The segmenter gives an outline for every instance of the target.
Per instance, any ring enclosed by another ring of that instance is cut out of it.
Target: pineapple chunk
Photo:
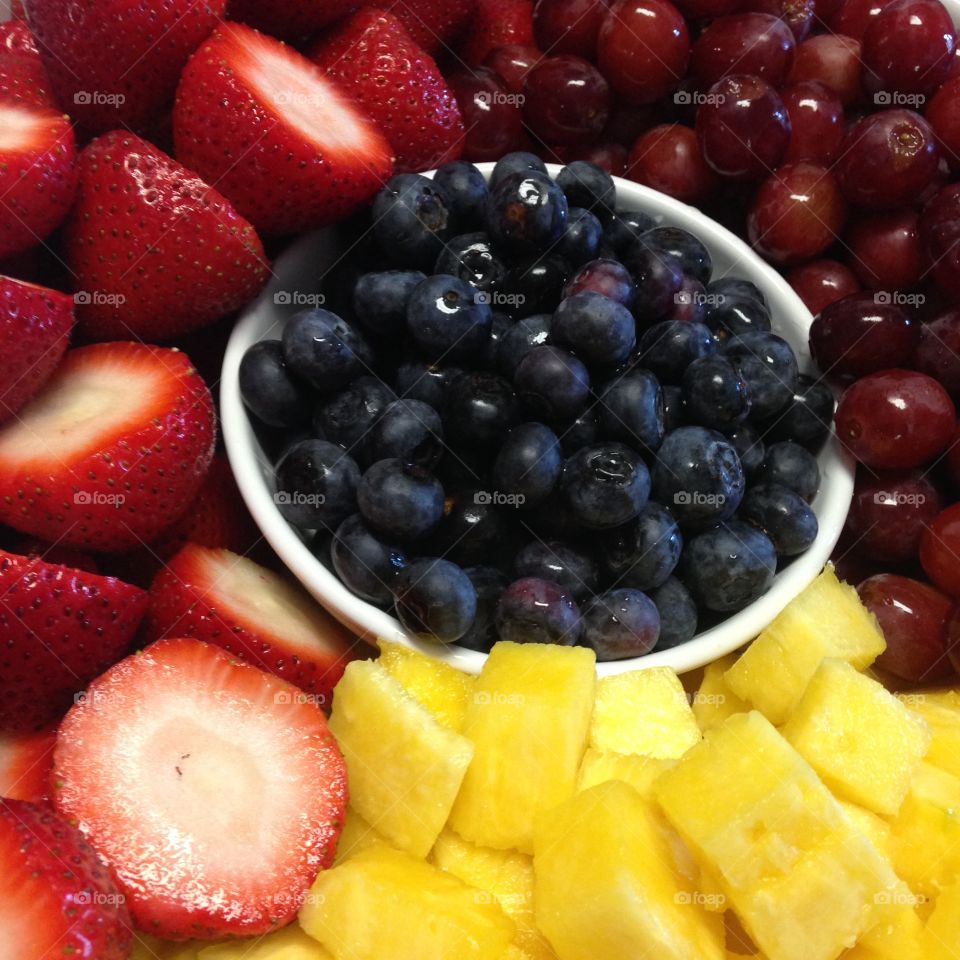
[[[478,679],[467,712],[464,733],[474,744],[475,752],[452,812],[449,825],[457,834],[482,846],[533,853],[534,822],[540,813],[556,806],[574,794],[579,766],[586,746],[596,686],[595,655],[588,648],[502,642],[493,648]]]
[[[382,845],[363,851],[342,864],[319,874],[300,912],[300,925],[338,960],[417,960],[449,958],[459,960],[500,960],[514,937],[515,926],[492,898],[431,865]]]
[[[298,924],[295,923],[276,932],[263,937],[237,940],[207,947],[199,952],[197,960],[332,960],[331,955],[315,940],[306,934]]]
[[[733,714],[749,712],[750,706],[736,695],[727,683],[724,675],[736,662],[738,658],[736,654],[731,654],[710,664],[705,668],[702,682],[693,698],[692,706],[693,712],[700,729],[704,732],[718,725]]]
[[[896,890],[898,878],[865,836],[855,829],[811,768],[761,714],[754,712],[730,717],[659,778],[654,790],[666,814],[706,870],[715,871],[730,903],[761,952],[778,960],[832,960],[881,918],[877,898]]]
[[[837,579],[832,566],[828,565],[819,577],[788,605],[760,635],[725,675],[726,681],[735,694],[758,709],[775,725],[781,725],[792,712],[822,660],[829,657],[846,661],[861,670],[869,665],[885,650],[885,641],[874,617],[860,601],[855,589]]]
[[[378,662],[403,686],[406,691],[431,712],[440,724],[457,732],[462,731],[468,700],[473,684],[473,678],[449,665],[403,645],[380,639],[381,655]]]
[[[892,860],[892,831],[889,823],[874,813],[858,805],[840,799],[839,804],[843,812],[858,831],[866,836],[874,847],[888,860]]]
[[[378,843],[387,843],[375,828],[350,806],[348,806],[342,831],[339,839],[335,863],[340,863],[357,853]]]
[[[135,932],[132,947],[131,960],[198,960],[200,951],[206,948],[211,948],[212,944],[208,941],[196,941],[176,942],[159,939],[139,932]]]
[[[468,885],[488,893],[517,926],[513,945],[522,955],[539,960],[555,960],[555,955],[542,934],[536,929],[534,917],[534,871],[531,857],[520,852],[495,850],[478,846],[457,836],[453,831],[446,830],[440,835],[429,860],[436,866],[452,874]]]
[[[930,733],[925,722],[913,714],[881,685],[859,673],[846,662],[827,659],[819,667],[792,715],[782,729],[783,735],[810,764],[834,793],[881,815],[896,815],[905,797],[914,771],[926,752],[930,741]]]
[[[675,761],[670,759],[661,759],[636,755],[628,756],[610,752],[602,752],[589,747],[584,756],[580,768],[578,779],[578,791],[583,791],[599,784],[613,780],[620,780],[627,783],[639,792],[643,797],[651,798],[653,783],[660,774],[674,765]]]
[[[931,730],[932,738],[925,760],[956,776],[960,776],[960,702],[952,706],[953,697],[946,698],[924,693],[899,695],[901,702],[923,719]]]
[[[590,746],[596,750],[627,755],[641,755],[656,758],[678,758],[700,739],[700,732],[686,693],[676,673],[668,668],[649,668],[606,677],[599,681],[590,736]]]
[[[956,882],[944,890],[937,899],[936,905],[928,921],[923,939],[925,960],[956,960],[960,943],[960,882]]]
[[[641,957],[656,957],[660,960],[723,960],[725,955],[722,917],[703,912],[690,886],[683,883],[672,868],[672,855],[662,818],[652,805],[625,783],[613,781],[589,789],[539,818],[536,834],[534,863],[536,876],[535,901],[537,923],[562,960],[636,960]]]
[[[335,691],[335,701],[329,724],[347,762],[351,802],[354,808],[394,846],[422,859],[427,856],[448,817],[474,751],[468,739],[440,725],[377,661],[356,661],[349,664]]]
[[[842,960],[926,960],[921,944],[923,933],[923,925],[915,909],[908,903],[895,910],[889,919],[881,922],[862,937],[856,946],[842,955]],[[906,894],[903,899],[910,900],[910,895]]]
[[[898,816],[891,820],[892,846],[892,862],[899,876],[909,884],[912,890],[934,899],[942,888],[947,886],[960,876],[960,779],[924,761],[919,767]]]

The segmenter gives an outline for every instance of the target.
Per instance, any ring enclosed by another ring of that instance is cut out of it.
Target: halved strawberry
[[[164,637],[191,636],[212,643],[292,683],[329,705],[332,690],[349,662],[370,652],[302,590],[269,570],[228,550],[213,550],[189,543],[157,576],[151,587],[145,630],[148,641]]]
[[[73,298],[59,292],[0,275],[0,424],[14,415],[45,383],[60,362],[67,348],[73,324]]]
[[[0,522],[46,540],[103,551],[123,551],[151,541],[184,512],[202,482],[212,457],[215,438],[215,415],[209,390],[193,369],[188,358],[179,351],[130,342],[93,345],[72,350],[38,395],[21,409],[16,419],[0,428]]]
[[[397,172],[412,172],[432,169],[447,161],[459,158],[464,146],[464,126],[456,100],[433,59],[416,44],[397,17],[382,10],[365,7],[338,25],[313,46],[309,55],[328,75],[353,95],[386,136],[396,156]]]
[[[285,40],[295,40],[313,32],[339,19],[358,5],[357,0],[229,0],[227,14],[230,20],[243,22],[263,32]]]
[[[471,66],[479,66],[493,48],[514,44],[537,47],[533,27],[533,0],[477,0],[477,12],[470,22],[467,40],[461,52],[463,60]]]
[[[60,717],[87,683],[126,654],[147,607],[147,596],[143,590],[118,580],[0,551],[0,635],[4,639],[0,653],[0,730],[36,729]]]
[[[371,198],[392,172],[393,160],[389,142],[341,88],[326,77],[318,67],[288,46],[243,24],[223,24],[193,56],[183,73],[174,108],[174,135],[177,158],[216,185],[257,228],[273,234],[291,234],[342,219]]]
[[[14,799],[0,799],[0,938],[3,960],[66,960],[70,958],[97,960],[125,960],[129,957],[132,938],[129,915],[122,897],[107,871],[78,830],[49,809]]]
[[[35,557],[49,564],[59,565],[94,574],[100,574],[101,570],[97,558],[92,554],[61,543],[53,544],[32,536],[17,536],[9,546],[9,552],[26,557]]]
[[[69,118],[51,109],[28,104],[0,103],[0,258],[11,256],[41,242],[60,225],[71,207],[76,190],[77,176],[75,167],[76,153],[74,134]]]
[[[165,340],[205,326],[246,305],[263,287],[269,274],[265,253],[255,230],[221,194],[155,147],[136,136],[114,131],[92,142],[81,153],[78,166],[80,176],[77,201],[65,230],[65,251],[76,282],[77,317],[82,331],[90,338]]]
[[[51,90],[51,84],[37,47],[36,42],[27,25],[21,20],[13,20],[0,24],[0,99],[7,102],[54,108],[56,103]]]
[[[40,803],[47,802],[49,797],[54,745],[57,737],[57,726],[53,725],[39,731],[24,731],[0,733],[0,797]]]
[[[346,766],[319,707],[290,685],[234,658],[215,646],[183,638],[160,641],[113,667],[90,687],[87,697],[72,709],[61,725],[55,755],[55,806],[79,825],[94,848],[112,869],[139,928],[171,939],[263,934],[292,920],[317,873],[331,864],[342,823],[347,797]]]
[[[192,52],[205,40],[225,12],[226,0],[87,0],[66,5],[62,0],[28,0],[28,18],[61,105],[89,132],[94,134],[117,128],[145,129],[172,101],[179,75]]]

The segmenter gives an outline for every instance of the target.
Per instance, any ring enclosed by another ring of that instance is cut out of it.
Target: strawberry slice
[[[231,552],[188,544],[156,577],[151,587],[146,627],[148,641],[162,637],[189,636],[210,642],[296,685],[326,705],[348,662],[371,653],[299,588],[264,567]]]
[[[397,17],[381,10],[365,8],[342,22],[311,49],[310,57],[333,79],[352,94],[387,137],[396,156],[396,172],[413,172],[435,168],[446,161],[458,159],[464,146],[464,126],[457,102],[433,59],[415,43]]]
[[[69,118],[48,108],[26,104],[0,103],[0,258],[5,258],[23,251],[42,241],[59,226],[70,209],[76,190],[76,151],[74,135]]]
[[[223,24],[193,56],[182,75],[174,111],[174,139],[178,159],[218,186],[244,216],[265,232],[279,234],[298,232],[342,219],[370,199],[393,171],[392,151],[387,140],[341,88],[329,80],[317,66],[284,44],[242,24]]]
[[[101,0],[64,4],[64,0],[28,0],[29,20],[61,106],[90,134],[123,127],[142,131],[171,104],[179,75],[192,52],[205,40],[225,12],[226,0]]]
[[[57,734],[57,726],[53,725],[36,732],[24,731],[0,733],[0,797],[40,803],[47,802],[50,790],[50,779],[53,763],[53,752]]]
[[[94,345],[72,350],[39,394],[19,411],[17,418],[0,428],[0,520],[20,531],[50,541],[102,551],[131,549],[150,541],[184,512],[203,480],[213,454],[215,419],[211,395],[186,356],[179,351],[130,342]]]
[[[456,48],[477,8],[477,0],[388,0],[379,5],[396,16],[406,28],[416,43],[433,55]]]
[[[56,102],[51,91],[51,84],[33,36],[25,23],[20,20],[11,20],[0,25],[0,101],[53,108]]]
[[[126,654],[147,607],[147,594],[142,590],[118,580],[0,551],[0,633],[4,641],[0,662],[0,730],[37,729],[62,715],[85,684]]]
[[[263,32],[285,40],[293,40],[316,31],[340,18],[357,6],[357,0],[229,0],[227,14],[229,19],[242,22]]]
[[[64,233],[68,261],[76,279],[77,316],[82,332],[92,339],[123,339],[166,340],[205,326],[246,305],[263,288],[269,273],[263,247],[254,229],[221,194],[151,144],[134,136],[115,131],[90,143],[80,155],[78,199]]]
[[[92,845],[113,871],[139,928],[172,939],[263,934],[292,920],[317,873],[332,863],[347,799],[346,766],[319,707],[294,688],[211,645],[183,638],[160,641],[115,666],[95,682],[62,723],[55,753],[55,805],[65,816],[78,823]]]
[[[73,301],[71,297],[53,290],[6,277],[0,277],[0,424],[14,415],[46,382],[61,360],[67,348],[73,324]]]
[[[129,956],[132,939],[129,915],[122,897],[107,871],[78,831],[51,810],[15,799],[0,799],[0,944],[4,960],[64,960],[70,958],[97,960],[124,960]]]

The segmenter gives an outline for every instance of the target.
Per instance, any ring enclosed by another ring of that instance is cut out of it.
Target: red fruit
[[[490,68],[480,67],[472,70],[459,70],[449,76],[449,82],[462,112],[466,133],[464,159],[474,162],[495,161],[506,153],[519,149],[523,139],[523,121],[518,95],[512,93],[501,78]]]
[[[49,800],[50,780],[53,763],[53,752],[57,734],[57,726],[52,726],[36,732],[24,731],[0,733],[0,797],[37,803],[45,803]]]
[[[310,49],[310,57],[346,92],[351,94],[388,140],[395,155],[397,172],[413,172],[435,168],[462,155],[464,141],[463,121],[455,99],[434,60],[414,43],[400,21],[390,13],[367,7],[341,23]]]
[[[151,586],[146,628],[148,640],[184,635],[212,643],[318,697],[320,703],[327,703],[348,662],[364,652],[363,646],[325,612],[308,595],[274,573],[235,553],[188,544],[161,571]]]
[[[828,165],[837,157],[844,134],[844,114],[843,107],[837,95],[817,81],[806,81],[788,86],[781,95],[791,126],[791,137],[783,160],[788,163],[806,161]]]
[[[223,24],[193,56],[182,74],[174,111],[174,135],[177,158],[219,188],[258,229],[275,234],[296,233],[344,218],[369,200],[393,171],[393,156],[388,141],[341,87],[327,78],[320,68],[284,44],[241,24]]]
[[[73,130],[69,118],[45,107],[0,103],[0,234],[0,259],[22,252],[42,241],[59,226],[70,209],[76,189],[76,150]]]
[[[49,564],[59,565],[94,574],[100,574],[101,570],[97,559],[93,554],[62,544],[52,544],[34,537],[23,536],[15,539],[10,545],[10,552],[27,557],[37,558]]]
[[[509,44],[536,45],[533,28],[533,0],[477,0],[476,11],[470,19],[466,41],[460,53],[460,58],[468,65],[475,66],[481,63],[492,49]]]
[[[533,15],[534,32],[539,47],[553,54],[571,54],[588,59],[595,59],[599,30],[609,5],[609,0],[537,0]]]
[[[482,65],[494,71],[506,85],[510,91],[516,94],[522,94],[528,73],[540,62],[543,55],[536,47],[513,44],[492,49],[485,58]]]
[[[611,142],[603,142],[585,147],[572,149],[567,161],[584,160],[595,164],[613,176],[627,176],[628,153],[627,148],[619,143]]]
[[[841,34],[857,40],[862,40],[870,23],[878,16],[883,9],[891,4],[895,0],[845,0],[829,21],[830,29],[836,34]]]
[[[70,351],[44,388],[12,421],[0,429],[0,522],[46,540],[103,551],[128,550],[154,540],[164,528],[182,515],[202,483],[212,456],[215,438],[215,419],[211,395],[186,356],[178,351],[130,342],[92,345]]]
[[[53,96],[50,81],[33,36],[25,23],[16,19],[0,24],[0,101],[55,108],[57,104]]]
[[[86,698],[72,709],[61,725],[55,756],[55,804],[62,814],[81,825],[86,837],[113,872],[137,925],[162,937],[177,939],[264,934],[291,922],[317,873],[331,864],[348,799],[345,764],[321,710],[306,694],[212,646],[188,638],[160,642],[116,665],[92,685]]]
[[[314,32],[346,15],[357,5],[356,0],[229,0],[227,7],[227,16],[230,20],[242,22],[263,32],[285,40],[292,41]]]
[[[384,0],[379,6],[397,17],[417,44],[434,56],[457,47],[465,34],[468,25],[477,12],[477,0]]]
[[[528,130],[547,144],[568,145],[592,141],[601,133],[608,119],[610,107],[610,91],[606,80],[592,64],[575,55],[564,55],[545,57],[531,70],[525,85],[524,119]]]
[[[932,127],[943,156],[955,173],[960,167],[960,77],[955,77],[948,80],[936,93],[930,101],[925,112],[925,117]],[[957,61],[956,55],[951,61]]]
[[[845,107],[853,103],[862,96],[861,77],[860,42],[848,36],[825,34],[809,38],[798,45],[794,65],[789,78],[791,84],[809,81],[816,81],[835,93]]]
[[[860,286],[855,275],[845,266],[837,261],[828,259],[820,259],[792,268],[787,275],[787,280],[812,314],[816,316],[830,304],[860,290]]]
[[[960,310],[954,309],[943,313],[920,326],[919,339],[914,356],[914,368],[936,379],[951,395],[955,401],[960,400]]]
[[[960,596],[960,504],[955,504],[941,512],[923,533],[920,545],[920,558],[924,571],[937,587],[954,596]]]
[[[955,183],[943,188],[925,205],[919,224],[921,241],[926,255],[932,264],[932,273],[937,285],[953,298],[960,297],[960,184]]]
[[[261,242],[252,226],[214,189],[147,142],[127,133],[113,132],[94,141],[81,153],[78,198],[65,230],[65,249],[75,279],[78,322],[83,333],[92,339],[123,339],[166,340],[212,323],[246,304],[265,284],[269,271]]]
[[[29,0],[29,22],[61,106],[89,132],[96,134],[120,127],[144,130],[171,104],[179,77],[191,53],[206,39],[224,13],[226,0],[100,0],[64,5],[63,0]]]
[[[844,244],[849,252],[850,264],[864,285],[875,290],[892,291],[907,291],[921,279],[926,265],[919,238],[918,214],[910,209],[863,216],[853,223],[844,235]]]
[[[6,277],[0,277],[0,423],[10,418],[36,393],[58,365],[67,348],[73,323],[73,300],[65,294]]]
[[[4,641],[0,662],[0,730],[38,729],[61,715],[84,685],[125,655],[147,607],[147,593],[115,578],[103,577],[0,551],[0,628]]]
[[[717,18],[702,32],[692,47],[691,70],[702,86],[707,87],[732,74],[752,74],[760,77],[775,87],[781,87],[793,64],[796,44],[791,30],[783,20],[771,14],[752,12]]]
[[[946,457],[946,464],[949,477],[955,491],[960,493],[960,426],[959,424],[948,449]]]
[[[717,188],[718,177],[702,158],[695,130],[681,124],[662,124],[652,128],[638,138],[631,149],[627,177],[688,203],[693,203],[705,199]]]
[[[126,960],[130,955],[132,936],[129,912],[109,873],[77,829],[51,811],[17,799],[0,799],[0,927],[3,931],[4,960],[51,960],[68,957],[95,960]]]

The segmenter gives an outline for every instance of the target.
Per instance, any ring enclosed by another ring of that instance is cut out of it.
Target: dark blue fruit
[[[439,274],[424,280],[414,291],[408,304],[407,327],[420,352],[430,360],[449,362],[474,358],[485,346],[489,338],[492,321],[491,307],[475,288],[454,276]]]
[[[791,441],[782,441],[770,445],[755,478],[757,482],[781,484],[791,489],[807,502],[812,501],[819,490],[821,479],[819,465],[815,457],[805,448]]]
[[[620,209],[605,222],[604,239],[616,254],[623,255],[641,237],[656,225],[654,219],[640,210]]]
[[[479,370],[462,374],[450,383],[441,412],[446,435],[454,442],[487,447],[499,443],[509,430],[518,422],[520,415],[519,403],[510,382],[494,373]]]
[[[570,207],[568,214],[568,220],[563,234],[555,250],[565,261],[575,268],[597,257],[603,233],[603,228],[597,216],[591,211],[578,207]]]
[[[724,348],[724,354],[738,365],[747,384],[751,399],[751,420],[761,421],[774,416],[791,402],[799,382],[799,375],[796,357],[790,345],[780,337],[768,332],[757,331],[737,335],[728,340]]]
[[[664,439],[664,406],[662,390],[655,376],[647,370],[633,369],[609,382],[600,392],[599,415],[602,434],[652,451],[657,450]]]
[[[734,429],[725,433],[727,440],[732,444],[738,455],[745,474],[747,478],[752,478],[760,466],[766,454],[766,449],[763,439],[755,427],[748,422],[743,422],[736,425]]]
[[[698,624],[698,613],[696,604],[686,587],[676,577],[670,577],[663,585],[649,592],[649,596],[659,611],[661,628],[656,650],[669,649],[689,641],[696,635]]]
[[[440,416],[433,407],[421,401],[409,399],[400,399],[388,404],[371,429],[367,440],[366,451],[371,462],[394,458],[430,469],[436,465],[443,452],[443,431]]]
[[[389,404],[397,399],[394,392],[378,378],[371,376],[361,376],[332,397],[321,399],[314,413],[314,427],[317,435],[344,447],[358,460],[366,460],[365,440],[372,428]]]
[[[468,487],[446,497],[443,519],[430,539],[430,552],[450,560],[462,566],[482,564],[500,565],[500,558],[510,552],[511,532],[507,519],[491,492],[474,487]]]
[[[683,546],[683,540],[678,524],[670,512],[660,504],[650,501],[635,519],[604,534],[600,541],[600,554],[609,575],[617,585],[645,591],[661,586],[671,575],[679,562]]]
[[[674,296],[674,302],[673,306],[664,319],[689,323],[705,324],[707,315],[706,292],[704,286],[699,280],[685,273],[680,287]]]
[[[455,227],[481,222],[484,203],[488,192],[486,181],[479,169],[471,163],[463,161],[451,161],[440,166],[433,177],[434,181],[444,192],[448,200],[448,208]]]
[[[583,608],[583,635],[581,643],[595,651],[598,663],[643,656],[654,648],[660,635],[660,615],[654,602],[644,593],[637,589],[619,588],[595,597]]]
[[[285,429],[296,427],[309,421],[312,404],[312,392],[294,376],[285,362],[280,340],[266,340],[253,344],[244,355],[239,366],[239,388],[244,404],[260,421],[269,426]]]
[[[562,470],[562,456],[559,442],[555,433],[545,425],[531,422],[518,425],[509,432],[498,453],[493,468],[493,484],[499,494],[514,498],[512,505],[527,507],[533,507],[545,500],[554,490]]]
[[[514,321],[504,313],[493,311],[492,318],[490,336],[478,360],[478,365],[491,370],[496,370],[499,351],[503,338],[514,325]]]
[[[356,509],[360,470],[353,458],[337,445],[323,440],[307,440],[296,443],[288,449],[275,468],[276,491],[274,500],[280,512],[289,523],[301,529],[327,528],[333,530]]]
[[[545,251],[559,240],[565,229],[568,213],[567,201],[559,187],[545,174],[530,171],[525,173],[512,173],[500,180],[492,189],[485,206],[486,227],[494,241],[515,252],[532,254]]]
[[[519,399],[529,413],[542,420],[552,421],[573,418],[581,412],[589,397],[590,381],[588,371],[579,359],[555,346],[536,346],[525,355],[516,368],[514,384]]]
[[[448,384],[463,372],[461,368],[456,366],[434,364],[415,358],[401,362],[397,369],[394,381],[395,389],[398,397],[419,400],[426,403],[437,409],[442,405]]]
[[[497,568],[485,565],[466,568],[464,571],[473,585],[477,596],[476,616],[472,625],[464,635],[457,641],[457,645],[466,649],[487,653],[497,640],[495,617],[496,607],[501,596],[508,586],[508,580]]]
[[[737,293],[733,287],[717,287],[723,281],[715,281],[706,288],[706,323],[720,336],[733,336],[753,331],[769,331],[771,327],[770,313],[764,301],[747,294]]]
[[[580,639],[582,628],[580,611],[575,601],[556,583],[537,578],[523,578],[510,584],[499,600],[494,614],[499,640],[520,643],[547,643],[568,646],[575,645]]]
[[[497,355],[497,369],[506,377],[513,380],[519,363],[534,347],[546,345],[550,342],[550,333],[552,325],[552,314],[537,314],[520,319],[503,335]]]
[[[665,435],[687,423],[683,400],[683,392],[681,387],[668,384],[662,387],[664,410],[664,427]]]
[[[712,259],[708,249],[699,238],[688,231],[678,227],[666,226],[656,226],[643,236],[643,241],[672,255],[680,262],[683,273],[694,278],[704,285],[709,283],[712,272]]]
[[[624,362],[630,355],[635,345],[635,324],[633,316],[626,307],[614,300],[597,293],[583,292],[565,299],[554,313],[551,335],[555,344],[568,347],[591,368],[614,367]]]
[[[467,575],[456,565],[443,559],[430,558],[415,561],[401,571],[395,582],[396,615],[407,630],[425,640],[452,643],[460,639],[471,627],[475,619],[477,603],[476,591]]]
[[[494,249],[489,236],[481,231],[459,235],[448,241],[438,257],[433,272],[437,274],[452,275],[481,291],[488,293],[499,289],[507,273],[507,266],[504,261]]]
[[[373,529],[386,536],[401,541],[415,540],[431,532],[439,523],[443,515],[444,497],[443,487],[435,477],[421,467],[394,458],[377,462],[364,473],[357,490],[357,504],[364,519]]]
[[[399,174],[392,177],[377,194],[372,207],[372,221],[374,236],[388,259],[399,266],[427,271],[432,268],[445,242],[451,234],[452,220],[449,199],[441,186],[418,174]]]
[[[392,600],[395,578],[407,563],[405,552],[400,547],[386,544],[368,528],[359,515],[355,514],[346,519],[337,529],[330,546],[330,553],[334,570],[346,587],[362,599],[381,606],[388,604]]]
[[[558,255],[538,255],[531,258],[522,258],[510,268],[500,291],[494,292],[492,300],[494,306],[517,318],[553,312],[560,302],[565,283],[570,272],[569,264]]]
[[[616,208],[616,187],[611,175],[595,164],[585,161],[575,161],[562,168],[555,181],[564,193],[571,208],[576,207],[591,211],[600,219],[607,219]]]
[[[517,554],[512,568],[513,576],[518,579],[532,577],[556,583],[576,601],[582,601],[596,592],[598,584],[598,572],[596,562],[586,551],[559,540],[544,541],[536,540],[523,547]]]
[[[282,345],[285,362],[295,374],[323,393],[335,392],[369,369],[370,359],[369,348],[359,333],[344,320],[326,310],[316,308],[296,313],[288,322],[283,332]]]
[[[576,452],[583,447],[593,445],[598,441],[600,433],[598,419],[596,411],[589,409],[572,419],[556,425],[556,431],[559,437],[562,450],[565,456],[569,456]]]
[[[792,557],[803,553],[812,545],[818,535],[818,522],[816,516],[805,500],[793,490],[779,483],[760,483],[750,488],[745,495],[738,514],[740,518],[754,524],[769,537],[779,557]]]
[[[715,355],[694,360],[688,367],[683,378],[684,399],[688,418],[695,423],[718,430],[729,430],[745,419],[750,409],[750,395],[739,368],[726,357]]]
[[[695,360],[714,355],[718,348],[709,328],[702,324],[671,320],[657,323],[647,329],[639,340],[638,363],[653,373],[661,383],[679,385],[688,366]]]
[[[765,306],[766,300],[762,290],[751,281],[734,277],[727,276],[717,278],[711,281],[708,287],[709,292],[727,297],[739,299],[751,299]]]
[[[621,259],[633,277],[636,285],[634,305],[634,312],[638,320],[645,324],[652,323],[666,318],[674,309],[676,296],[683,286],[684,274],[679,260],[670,254],[643,242],[634,242],[623,252]]]
[[[523,174],[533,171],[547,176],[547,168],[542,159],[530,152],[516,151],[503,156],[495,165],[490,180],[489,189],[493,190],[501,181],[513,174]]]
[[[631,311],[634,305],[636,292],[632,276],[624,266],[617,261],[601,257],[583,264],[573,275],[564,288],[563,297],[567,298],[587,291],[602,295],[618,302]]]
[[[832,391],[824,381],[801,375],[791,403],[766,429],[772,440],[793,440],[815,453],[820,450],[830,432],[835,404]]]
[[[352,297],[352,308],[358,324],[367,334],[394,340],[403,336],[406,329],[407,306],[414,289],[427,277],[421,271],[400,271],[396,270],[362,274],[357,280]]]
[[[648,469],[638,453],[621,443],[609,442],[578,451],[565,462],[560,487],[563,498],[574,518],[584,526],[594,529],[604,529],[621,525],[636,517],[646,504],[650,491],[650,477]]]

